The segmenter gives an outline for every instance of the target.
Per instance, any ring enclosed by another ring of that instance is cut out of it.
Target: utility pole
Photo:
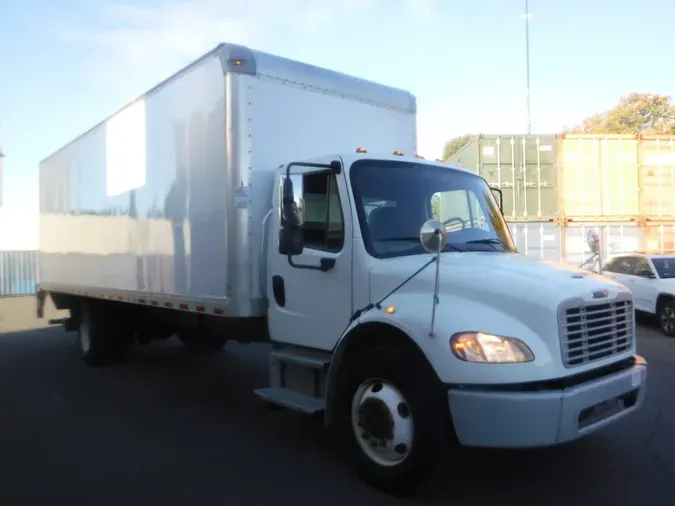
[[[525,0],[525,12],[524,16],[525,22],[526,70],[526,80],[527,92],[526,96],[527,106],[527,133],[529,136],[532,132],[531,109],[530,79],[530,55],[529,32],[529,21],[530,17],[529,8],[529,1]]]

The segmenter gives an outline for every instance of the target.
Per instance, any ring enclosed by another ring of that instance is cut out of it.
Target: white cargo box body
[[[411,93],[234,45],[222,44],[40,163],[40,240],[39,270],[41,287],[47,290],[128,299],[152,294],[173,295],[176,301],[216,303],[232,316],[256,316],[264,314],[265,302],[261,287],[263,219],[270,207],[274,175],[280,164],[366,147],[371,152],[402,150],[406,155],[416,152],[415,100]]]

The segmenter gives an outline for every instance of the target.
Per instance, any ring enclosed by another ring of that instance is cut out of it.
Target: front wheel
[[[387,380],[377,378],[364,381],[357,389],[353,397],[351,414],[352,428],[361,452],[371,461],[382,467],[395,466],[404,462],[409,455],[413,447],[414,433],[414,421],[410,408],[410,404],[402,392],[392,383]]]
[[[675,337],[675,301],[667,301],[661,305],[659,313],[659,319],[660,327],[663,333],[670,337]]]
[[[407,353],[395,348],[378,347],[367,351],[358,358],[349,373],[349,426],[342,428],[350,433],[357,472],[368,483],[388,493],[407,494],[417,488],[427,477],[437,454],[436,449],[439,426],[438,422],[442,421],[443,406],[436,404],[442,397],[437,395],[437,386],[424,368],[418,367]]]

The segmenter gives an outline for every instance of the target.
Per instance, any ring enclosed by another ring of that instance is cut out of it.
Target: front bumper
[[[527,392],[519,391],[493,391],[449,388],[448,397],[455,430],[459,440],[463,445],[481,447],[518,448],[549,446],[578,439],[615,421],[638,409],[643,402],[646,390],[647,364],[643,358],[636,355],[632,367],[572,387],[556,390]]]

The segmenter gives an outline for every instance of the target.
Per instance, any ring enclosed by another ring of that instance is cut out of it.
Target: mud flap
[[[40,319],[44,318],[44,308],[48,292],[41,290],[38,285],[36,292],[37,300],[37,309],[36,313],[38,318]]]

